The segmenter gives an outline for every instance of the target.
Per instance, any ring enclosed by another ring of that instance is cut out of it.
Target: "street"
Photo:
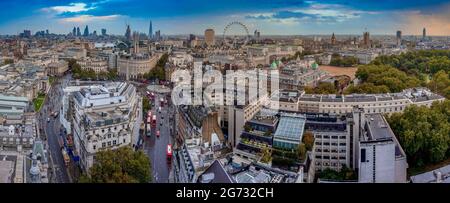
[[[60,145],[58,140],[61,133],[64,136],[66,136],[61,131],[61,126],[59,121],[59,117],[53,118],[50,114],[55,111],[58,112],[61,107],[62,103],[61,103],[63,92],[63,86],[65,87],[70,79],[70,75],[66,75],[61,79],[57,80],[48,93],[45,102],[41,108],[41,110],[39,114],[39,118],[41,129],[44,129],[44,133],[46,135],[48,150],[50,153],[50,167],[54,170],[50,172],[51,182],[62,183],[69,183],[71,182],[63,159]],[[47,118],[51,118],[49,122],[47,122]]]
[[[150,158],[152,166],[153,178],[153,182],[158,183],[168,183],[171,168],[167,161],[167,145],[173,143],[173,139],[170,133],[170,127],[174,119],[170,119],[170,117],[174,118],[167,105],[161,108],[161,113],[157,112],[160,105],[160,98],[165,98],[165,95],[161,94],[155,94],[155,98],[154,107],[152,107],[152,112],[157,114],[157,118],[156,129],[152,129],[152,134],[150,137],[146,137],[144,145],[144,149],[146,153]],[[158,129],[160,132],[160,136],[158,139],[156,136],[156,132]]]

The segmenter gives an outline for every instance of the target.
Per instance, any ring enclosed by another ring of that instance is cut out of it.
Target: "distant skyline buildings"
[[[81,31],[79,27],[77,27],[77,32],[76,36],[81,36]]]
[[[426,38],[426,28],[423,28],[422,39],[425,40]]]
[[[333,32],[337,35],[348,34],[358,35],[364,27],[370,27],[371,35],[386,34],[391,35],[401,29],[403,35],[421,35],[422,28],[427,27],[427,36],[444,35],[449,36],[450,32],[448,12],[450,8],[450,0],[424,1],[420,0],[402,1],[375,0],[359,1],[334,0],[296,1],[284,0],[280,3],[269,1],[262,1],[250,0],[246,1],[232,0],[227,1],[219,0],[200,6],[192,0],[186,0],[181,3],[175,0],[167,0],[158,2],[141,0],[84,0],[76,1],[76,6],[69,1],[56,1],[44,0],[36,1],[16,0],[14,1],[0,1],[0,6],[7,8],[9,12],[0,13],[0,35],[21,33],[24,29],[37,30],[43,30],[48,29],[57,34],[65,34],[75,26],[84,28],[88,23],[91,30],[108,29],[108,33],[115,35],[123,34],[123,23],[126,22],[132,26],[134,31],[149,33],[149,18],[153,24],[158,24],[158,29],[168,35],[192,33],[198,35],[202,35],[205,28],[212,28],[219,32],[230,22],[238,21],[247,25],[250,30],[258,30],[265,35],[304,35],[317,34],[326,35]]]
[[[127,25],[126,31],[124,37],[125,35],[125,38],[129,41],[133,40],[130,38],[132,38],[131,34],[131,30],[130,25]]]
[[[153,39],[153,34],[152,21],[150,21],[149,30],[148,38],[151,39]]]
[[[208,28],[210,29],[206,29],[204,34],[205,40],[206,45],[210,46],[214,46],[215,44],[215,33],[214,29]]]
[[[86,26],[84,30],[83,36],[85,37],[89,36],[89,29],[87,25]]]
[[[402,40],[402,31],[398,30],[396,33],[396,42],[397,46],[401,46]]]

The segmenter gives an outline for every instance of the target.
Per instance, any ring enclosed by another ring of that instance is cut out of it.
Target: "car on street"
[[[172,159],[173,152],[172,151],[172,146],[173,145],[169,144],[167,146],[167,163],[170,164]]]
[[[156,135],[159,139],[160,135],[160,131],[158,131],[160,130],[156,131]]]

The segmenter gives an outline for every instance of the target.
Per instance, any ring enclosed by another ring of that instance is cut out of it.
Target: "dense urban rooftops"
[[[444,99],[443,97],[430,91],[430,90],[426,88],[419,87],[417,88],[405,89],[404,91],[397,93],[373,94],[362,94],[340,95],[330,95],[310,94],[306,94],[303,92],[294,93],[290,90],[280,90],[281,95],[280,97],[280,101],[291,102],[295,103],[298,101],[326,102],[369,102],[399,100],[404,99],[408,99],[414,102],[420,102],[424,101]],[[278,96],[273,95],[271,100],[276,100]]]

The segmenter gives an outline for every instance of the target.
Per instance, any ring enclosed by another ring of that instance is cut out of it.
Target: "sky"
[[[394,35],[397,30],[401,30],[404,35],[421,35],[425,26],[428,35],[441,35],[450,36],[450,0],[301,0],[0,0],[0,7],[4,9],[0,13],[0,35],[9,34],[17,34],[28,28],[33,32],[48,29],[51,33],[68,34],[76,25],[82,32],[87,24],[91,32],[95,30],[99,33],[103,27],[111,34],[124,34],[128,23],[132,30],[148,33],[150,19],[153,25],[153,31],[160,30],[162,34],[202,34],[206,28],[213,28],[217,34],[223,34],[227,24],[236,21],[243,23],[248,29],[251,35],[256,28],[263,35],[276,35],[345,34],[360,34],[366,30],[373,34],[387,34]],[[241,26],[233,25],[227,30],[227,34],[245,34],[245,30]]]

